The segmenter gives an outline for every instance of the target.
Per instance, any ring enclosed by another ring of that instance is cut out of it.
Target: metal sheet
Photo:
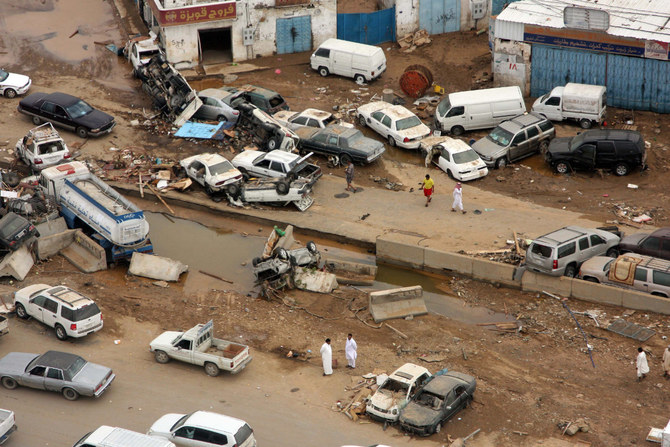
[[[373,45],[391,41],[395,41],[395,31],[396,27],[395,18],[395,5],[394,7],[370,13],[341,13],[337,15],[337,38],[344,40]]]
[[[284,54],[308,51],[312,49],[311,16],[307,15],[276,20],[276,42],[278,54]]]
[[[461,0],[419,0],[419,16],[420,28],[425,30],[430,34],[439,34],[449,32],[460,31],[461,5]]]
[[[531,96],[538,97],[550,91],[555,87],[564,85],[570,82],[599,85],[605,85],[606,79],[606,72],[607,56],[601,53],[573,50],[537,44],[533,44],[531,54]],[[609,90],[608,92],[608,105],[609,103]]]
[[[629,338],[632,338],[642,342],[646,341],[654,335],[655,335],[655,331],[651,329],[645,328],[637,324],[627,322],[622,319],[616,320],[607,327],[607,330]]]
[[[215,125],[188,121],[173,135],[178,137],[185,138],[210,139],[223,140],[225,135],[222,131],[226,129],[230,129],[233,125],[228,122],[221,122]]]

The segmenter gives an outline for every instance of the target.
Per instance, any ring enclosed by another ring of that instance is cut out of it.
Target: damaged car
[[[442,426],[457,413],[468,406],[472,401],[476,386],[475,378],[467,374],[456,372],[447,372],[447,373],[435,376],[417,392],[400,414],[399,420],[401,428],[405,431],[423,436],[427,436],[441,431]]]
[[[333,125],[322,129],[303,127],[296,130],[299,140],[298,144],[300,153],[305,154],[312,152],[326,156],[333,160],[333,164],[346,165],[350,162],[361,164],[371,163],[381,157],[385,150],[384,144],[373,139],[365,137],[360,130],[337,125]]]
[[[262,203],[279,206],[285,206],[292,203],[301,211],[305,211],[313,204],[314,200],[311,194],[311,185],[309,181],[305,179],[299,178],[289,182],[287,179],[271,178],[256,178],[241,184],[238,190],[233,193],[228,192],[228,198],[232,203],[240,206],[244,203]]]
[[[232,102],[234,108],[241,112],[238,121],[239,126],[249,131],[253,138],[254,142],[258,144],[261,149],[269,151],[277,149],[290,152],[297,146],[299,138],[293,131],[282,125],[271,116],[253,104],[242,99]]]
[[[288,250],[282,248],[278,248],[274,250],[269,258],[256,257],[252,260],[253,272],[259,285],[264,283],[265,287],[280,288],[286,286],[292,289],[295,285],[293,282],[294,267],[316,267],[320,264],[321,256],[314,242],[310,241],[304,247]]]
[[[322,171],[320,167],[306,161],[312,154],[310,153],[303,157],[294,153],[278,150],[271,151],[266,153],[252,150],[245,150],[232,159],[232,164],[247,178],[255,176],[264,177],[272,177],[285,178],[291,180],[298,178],[303,178],[309,180],[313,185],[322,175]]]
[[[361,106],[357,109],[357,113],[359,124],[363,127],[368,126],[387,140],[390,146],[396,146],[408,149],[419,149],[421,139],[430,134],[430,128],[424,124],[414,113],[400,105],[393,105],[384,101],[376,101]]]
[[[70,158],[71,155],[65,142],[50,122],[32,129],[21,139],[17,143],[15,148],[17,157],[30,167],[32,171],[38,172],[45,168],[59,164]]]
[[[219,154],[205,153],[201,153],[184,159],[180,161],[180,165],[191,179],[205,188],[207,194],[211,194],[225,190],[230,194],[235,195],[239,190],[239,184],[243,178],[241,172],[232,165],[231,162]]]
[[[0,219],[0,252],[5,251],[16,251],[29,240],[33,237],[41,236],[35,226],[29,221],[23,217],[13,212],[8,212],[5,216]]]
[[[405,406],[420,387],[431,377],[431,373],[427,369],[411,363],[406,363],[391,374],[376,391],[367,403],[366,412],[372,419],[383,422],[394,423],[398,421],[400,412]]]
[[[293,129],[303,126],[318,128],[324,128],[330,125],[338,124],[347,127],[353,127],[353,125],[345,122],[335,117],[332,113],[312,108],[308,108],[301,112],[283,110],[276,113],[273,116],[279,123]]]

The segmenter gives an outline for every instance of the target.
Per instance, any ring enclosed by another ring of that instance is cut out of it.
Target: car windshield
[[[330,124],[334,122],[336,122],[336,118],[331,114],[328,118],[324,119],[322,122],[324,126],[328,126]]]
[[[0,82],[2,82],[6,80],[8,78],[9,74],[9,73],[4,70],[0,69]]]
[[[284,103],[284,99],[280,96],[277,96],[270,98],[269,102],[271,107],[276,107]]]
[[[404,393],[409,387],[409,385],[391,378],[390,378],[385,381],[380,390],[387,390],[393,393],[400,392],[402,393],[404,398]]]
[[[233,166],[228,160],[225,160],[221,162],[214,165],[210,166],[210,172],[212,176],[218,175],[229,171],[235,168]]]
[[[241,445],[252,435],[253,431],[248,424],[244,424],[237,432],[235,435],[236,444],[239,446]]]
[[[99,308],[96,303],[92,303],[81,308],[74,310],[74,321],[81,321],[92,317],[97,315],[101,313]]]
[[[544,103],[549,97],[550,97],[551,93],[552,92],[547,93],[541,97],[540,102]]]
[[[72,119],[76,118],[81,117],[90,113],[94,110],[92,107],[82,100],[79,101],[65,108]]]
[[[584,141],[584,134],[582,133],[583,134],[579,134],[571,139],[569,144],[570,146],[570,150],[573,151],[581,146]]]
[[[66,378],[71,378],[75,377],[78,372],[85,366],[87,362],[82,358],[77,356],[71,364],[66,368],[64,368],[64,374]]]
[[[397,130],[404,130],[412,128],[418,126],[422,124],[421,120],[418,117],[414,116],[413,116],[401,119],[396,122],[396,126]]]
[[[503,147],[507,147],[512,139],[513,135],[512,133],[500,127],[498,127],[491,132],[486,138],[492,141],[498,145]]]
[[[454,153],[453,156],[454,163],[461,164],[471,162],[477,160],[479,157],[475,151],[471,149],[465,151]]]
[[[170,431],[173,432],[182,426],[186,421],[189,418],[190,414],[187,414],[182,417],[171,427]]]
[[[445,97],[439,104],[437,108],[439,115],[444,116],[451,107],[451,105],[448,97]]]
[[[603,272],[604,272],[608,271],[610,266],[616,259],[617,258],[613,258],[607,262],[603,267]]]
[[[150,50],[140,51],[140,58],[150,58],[161,53],[159,49],[154,49]]]
[[[436,410],[440,408],[443,402],[444,396],[440,396],[436,394],[427,391],[423,391],[418,394],[414,400],[419,405],[430,408],[436,409]]]
[[[12,215],[12,217],[6,218],[8,219],[0,223],[0,237],[6,239],[17,233],[22,227],[26,226],[27,222],[18,215]]]

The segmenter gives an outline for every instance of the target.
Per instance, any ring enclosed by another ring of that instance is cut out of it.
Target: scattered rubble
[[[418,47],[429,44],[432,42],[426,30],[422,29],[414,33],[409,33],[398,39],[398,43],[403,53],[409,53],[413,51]]]

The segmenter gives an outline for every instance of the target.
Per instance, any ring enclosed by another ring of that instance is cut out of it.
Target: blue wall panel
[[[531,54],[531,96],[537,97],[551,91],[554,87],[564,85],[569,82],[604,85],[606,78],[607,59],[605,54],[599,53],[566,49],[555,47],[533,44]]]
[[[276,38],[277,54],[283,54],[310,51],[312,47],[311,17],[308,15],[276,20]]]
[[[337,38],[339,39],[373,45],[376,45],[384,42],[395,41],[395,7],[370,13],[356,13],[346,14],[342,13],[337,15]]]
[[[502,11],[505,6],[509,4],[520,0],[492,0],[492,8],[491,15],[497,15]]]
[[[460,10],[461,0],[419,0],[419,20],[420,28],[426,30],[430,35],[459,31],[460,29]]]

